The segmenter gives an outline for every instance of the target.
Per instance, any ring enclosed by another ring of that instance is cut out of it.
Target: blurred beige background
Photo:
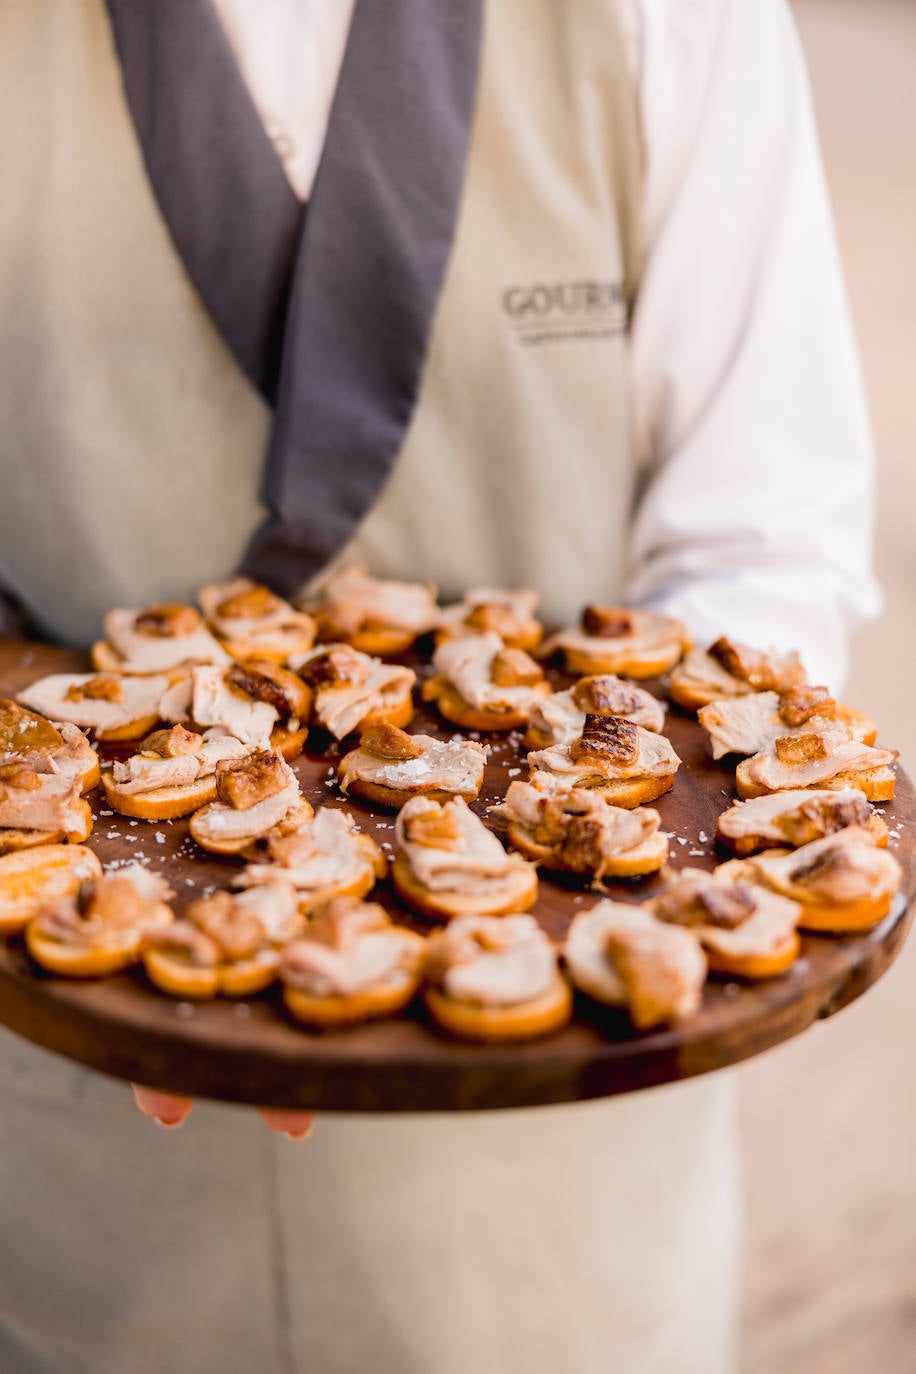
[[[749,1199],[745,1374],[912,1374],[916,1369],[916,936],[888,976],[868,997],[793,1044],[771,1053],[742,1070],[743,1120]],[[883,740],[901,748],[908,769],[916,769],[916,617],[912,613],[916,576],[916,8],[913,0],[797,0],[794,6],[809,62],[827,170],[870,399],[880,463],[877,562],[886,597],[885,616],[857,638],[848,698],[879,719]]]

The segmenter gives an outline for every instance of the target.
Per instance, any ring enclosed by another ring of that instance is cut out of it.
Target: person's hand
[[[184,1123],[193,1108],[193,1099],[164,1093],[137,1085],[131,1085],[135,1101],[140,1112],[160,1126],[169,1129],[175,1129]],[[258,1112],[270,1130],[293,1140],[304,1140],[310,1135],[314,1121],[313,1114],[301,1111],[288,1111],[269,1108],[257,1108]]]

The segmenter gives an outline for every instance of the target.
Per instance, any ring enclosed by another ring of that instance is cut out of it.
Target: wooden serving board
[[[903,945],[916,903],[916,791],[900,770],[895,801],[884,808],[891,831],[890,847],[905,867],[904,887],[889,916],[872,931],[857,937],[805,937],[803,957],[782,977],[756,986],[710,979],[699,1012],[679,1028],[636,1033],[624,1012],[578,1000],[573,1025],[550,1039],[512,1047],[471,1046],[445,1039],[419,1011],[344,1031],[311,1033],[285,1017],[277,987],[245,1002],[181,1003],[154,991],[139,969],[97,982],[71,982],[45,973],[30,959],[20,938],[0,941],[0,1024],[40,1045],[110,1075],[182,1094],[250,1104],[345,1111],[421,1111],[532,1106],[614,1095],[715,1070],[760,1053],[833,1014],[861,994],[885,972]],[[711,762],[697,722],[671,709],[665,729],[683,762],[672,791],[655,803],[671,836],[670,865],[711,868],[723,858],[714,849],[716,818],[734,797],[734,770]],[[186,822],[134,823],[107,810],[102,792],[90,797],[97,819],[89,844],[105,865],[137,858],[169,877],[178,912],[204,889],[227,886],[239,863],[206,855],[189,839]],[[309,744],[325,751],[305,754],[294,766],[312,803],[345,806],[390,855],[395,814],[376,812],[341,797],[334,780],[340,747],[315,731]],[[0,696],[10,696],[46,672],[86,670],[86,660],[78,653],[0,638]],[[562,938],[574,913],[598,900],[595,894],[542,876],[535,914],[552,938]],[[501,798],[512,778],[526,776],[519,735],[494,739],[478,811]],[[652,894],[660,880],[610,884],[610,896],[631,900]],[[429,930],[400,907],[386,881],[374,893],[405,924]],[[443,723],[421,706],[411,729],[444,735]]]

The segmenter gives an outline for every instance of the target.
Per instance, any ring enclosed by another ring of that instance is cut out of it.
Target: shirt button
[[[281,160],[286,161],[290,160],[295,152],[295,143],[278,121],[269,116],[265,121],[265,129]]]

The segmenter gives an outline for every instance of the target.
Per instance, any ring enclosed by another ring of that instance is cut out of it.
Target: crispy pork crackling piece
[[[230,686],[255,700],[259,700],[271,706],[288,729],[294,730],[309,717],[312,701],[312,694],[300,676],[279,666],[267,658],[253,657],[234,664],[227,672],[227,681]]]

